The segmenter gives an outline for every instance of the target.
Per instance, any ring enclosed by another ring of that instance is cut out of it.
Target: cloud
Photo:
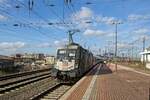
[[[64,39],[60,40],[56,40],[52,43],[42,43],[37,45],[36,47],[41,48],[50,48],[48,47],[57,48],[64,47],[68,42],[68,40],[67,39]]]
[[[94,30],[88,29],[84,31],[86,32],[82,33],[87,36],[101,36],[106,34],[107,33],[101,30]]]
[[[150,35],[147,34],[143,34],[138,37],[138,41],[141,41],[142,42],[145,37],[145,40],[150,40]]]
[[[86,29],[97,26],[98,23],[109,24],[110,24],[115,21],[117,21],[122,22],[122,21],[114,17],[111,17],[99,15],[95,14],[94,11],[93,12],[90,8],[86,7],[81,7],[81,9],[77,12],[72,14],[71,17],[71,22],[77,26],[74,27],[81,29]]]
[[[145,28],[140,28],[142,29],[135,30],[134,33],[139,34],[144,34],[150,32],[150,30]]]
[[[12,0],[0,0],[0,2],[1,6],[5,8],[6,7],[12,7],[12,5],[10,1]]]
[[[119,49],[124,49],[131,48],[133,46],[127,43],[118,43],[117,45]]]
[[[16,50],[24,47],[25,45],[25,43],[23,42],[1,42],[0,45],[0,49],[4,51],[6,50],[11,51],[16,51]]]
[[[58,40],[54,41],[54,45],[53,46],[57,48],[64,47],[67,43],[68,45],[68,40],[66,39],[61,39],[63,40]]]
[[[134,41],[141,42],[143,41],[143,38],[146,38],[144,39],[149,40],[150,39],[150,35],[148,34],[150,31],[149,29],[145,28],[140,28],[132,31],[133,35],[132,38]]]
[[[108,37],[114,37],[115,35],[115,33],[109,32],[105,35]]]
[[[6,2],[6,0],[0,0],[0,3],[2,3]]]
[[[76,28],[81,28],[81,29],[90,27],[91,25],[90,24],[92,23],[86,23],[88,22],[92,22],[92,21],[94,17],[94,13],[90,8],[86,7],[81,7],[81,9],[75,13],[74,12],[71,16],[71,22],[73,22],[73,24],[74,24]]]
[[[80,11],[79,11],[72,15],[73,19],[75,20],[88,19],[92,17],[93,16],[93,12],[90,8],[86,7],[81,7]]]
[[[128,16],[128,20],[131,21],[144,20],[149,20],[150,19],[150,15],[142,15],[132,14]]]
[[[46,48],[51,47],[53,46],[49,43],[42,43],[37,46],[37,47],[42,48]]]
[[[118,20],[116,18],[112,17],[106,17],[108,16],[105,17],[101,16],[97,16],[95,20],[96,20],[96,22],[100,23],[111,24],[113,21]]]
[[[5,16],[0,14],[0,21],[6,20],[8,18]]]
[[[99,16],[95,16],[94,20],[96,21],[94,22],[106,24],[111,24],[115,21],[122,23],[123,21],[117,18],[113,17],[106,16],[98,15]]]

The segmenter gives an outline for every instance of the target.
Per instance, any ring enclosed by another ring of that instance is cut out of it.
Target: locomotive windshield
[[[68,50],[64,49],[59,49],[57,53],[57,59],[61,59],[59,60],[66,59],[75,59],[76,54],[76,50],[74,49],[66,49]]]

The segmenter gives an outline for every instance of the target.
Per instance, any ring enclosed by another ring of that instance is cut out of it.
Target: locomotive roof
[[[81,47],[83,49],[89,52],[89,53],[93,53],[91,52],[87,49],[84,48],[80,45],[76,43],[72,43],[72,44],[69,45],[72,46],[72,45],[75,46]]]
[[[82,47],[79,44],[76,43],[72,43],[65,46],[65,47],[62,47],[57,49],[66,49],[66,47],[69,47],[71,49],[72,48],[72,49],[77,49],[78,47]],[[72,47],[73,47],[73,48]]]
[[[67,45],[70,49],[77,49],[79,47],[91,53],[90,51],[82,47],[80,44],[76,43],[72,43]],[[64,48],[58,48],[61,49],[65,49],[67,47],[62,47]]]
[[[80,46],[80,45],[76,43],[72,43],[67,46],[72,45]]]

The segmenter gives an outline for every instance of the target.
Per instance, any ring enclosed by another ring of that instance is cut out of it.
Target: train
[[[74,43],[70,43],[72,44],[69,44],[64,47],[57,50],[57,56],[56,61],[57,59],[55,66],[54,64],[53,72],[52,76],[59,78],[57,79],[66,80],[72,80],[77,79],[81,77],[88,71],[97,63],[99,59],[98,59],[88,50],[79,45],[80,44]]]

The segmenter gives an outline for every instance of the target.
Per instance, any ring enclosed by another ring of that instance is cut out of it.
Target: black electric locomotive
[[[69,42],[69,44],[64,47],[57,50],[57,60],[55,66],[54,64],[53,75],[54,76],[58,77],[56,78],[67,79],[72,79],[81,77],[84,73],[88,71],[96,62],[96,57],[94,57],[92,53],[88,50],[83,48],[83,47],[78,44],[74,43],[72,39],[72,34],[69,34],[71,38],[71,42]]]
[[[59,77],[57,78],[70,79],[80,77],[87,71],[95,64],[95,58],[92,53],[82,47],[79,44],[73,43],[68,45],[64,48],[58,49],[57,52],[57,59],[56,63],[54,67],[55,72],[55,76]]]

